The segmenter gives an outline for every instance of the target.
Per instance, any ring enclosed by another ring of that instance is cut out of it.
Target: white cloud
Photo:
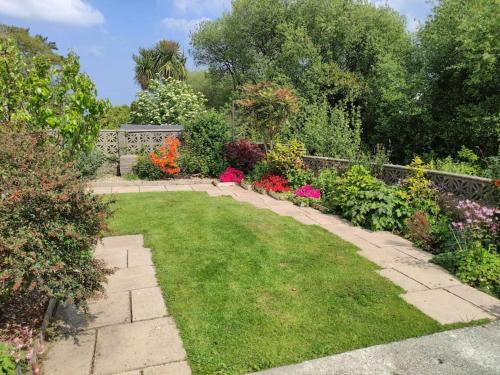
[[[209,11],[214,12],[219,12],[230,9],[231,3],[232,0],[173,0],[173,4],[175,9],[183,13],[187,12],[191,13],[203,14]]]
[[[84,0],[0,0],[0,13],[17,18],[21,18],[29,20],[37,20],[52,23],[64,24],[80,26],[88,26],[102,24],[104,23],[104,15],[98,10],[93,8],[89,3]]]
[[[199,23],[205,21],[209,20],[209,18],[204,17],[197,19],[190,20],[182,18],[173,18],[167,17],[162,20],[162,24],[168,29],[173,30],[180,31],[184,33],[188,33],[194,30]]]

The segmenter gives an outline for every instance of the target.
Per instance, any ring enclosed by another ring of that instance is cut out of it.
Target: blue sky
[[[179,41],[187,55],[189,48],[189,32],[202,20],[216,18],[226,10],[230,9],[231,0],[0,0],[0,23],[30,28],[33,34],[42,34],[58,45],[60,53],[65,54],[72,49],[80,56],[82,68],[95,82],[100,96],[110,98],[113,104],[128,104],[133,100],[138,87],[134,80],[132,54],[137,52],[139,47],[149,47],[159,40],[167,38]],[[409,30],[414,30],[419,22],[424,21],[432,7],[428,0],[370,0],[379,5],[387,3],[406,16]],[[195,69],[190,59],[187,67]]]

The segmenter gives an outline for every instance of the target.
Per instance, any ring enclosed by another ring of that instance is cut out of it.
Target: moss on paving
[[[359,348],[437,332],[450,327],[442,326],[399,298],[402,290],[376,273],[377,266],[356,254],[357,248],[317,226],[306,226],[292,219],[236,201],[229,197],[208,197],[206,193],[186,192],[157,193],[123,194],[118,196],[114,205],[115,213],[109,223],[111,235],[144,234],[146,247],[151,247],[158,279],[170,312],[176,320],[194,374],[239,374],[307,360]]]

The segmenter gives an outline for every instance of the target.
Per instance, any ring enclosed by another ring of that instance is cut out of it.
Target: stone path
[[[475,327],[449,331],[389,344],[375,346],[309,361],[298,364],[268,370],[256,373],[260,375],[348,375],[352,374],[361,375],[385,374],[390,375],[400,374],[411,375],[441,374],[458,375],[496,375],[500,374],[500,322],[496,322],[483,326]]]
[[[191,371],[186,361],[186,354],[174,321],[169,315],[156,279],[150,250],[143,247],[143,239],[142,235],[103,238],[103,242],[96,250],[96,256],[106,261],[108,265],[117,269],[106,286],[106,297],[89,303],[90,319],[76,312],[72,305],[59,306],[56,312],[56,318],[62,322],[67,334],[50,344],[48,352],[42,366],[42,373],[48,375],[120,374],[125,375],[190,375]]]

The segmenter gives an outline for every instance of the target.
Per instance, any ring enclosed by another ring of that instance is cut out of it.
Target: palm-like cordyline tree
[[[158,76],[164,78],[171,77],[180,80],[184,80],[188,74],[185,66],[186,60],[185,56],[180,51],[180,46],[178,42],[167,40],[161,40],[153,48],[139,48],[139,55],[132,55],[136,64],[135,71],[135,77],[142,89],[147,89],[150,80]]]

